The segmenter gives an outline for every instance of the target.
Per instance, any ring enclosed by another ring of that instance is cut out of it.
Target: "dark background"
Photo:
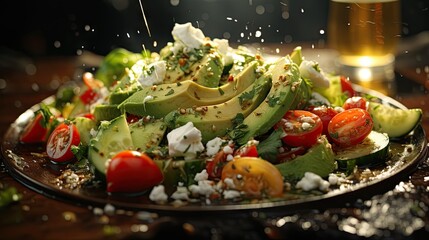
[[[138,0],[76,0],[72,1],[58,0],[35,1],[21,0],[2,2],[0,9],[0,24],[1,28],[0,47],[0,55],[14,52],[31,57],[61,55],[77,55],[83,50],[88,50],[97,54],[104,55],[114,48],[123,47],[135,52],[141,51],[143,44],[146,48],[156,51],[172,40],[171,31],[175,23],[182,23],[189,22],[202,29],[206,36],[213,38],[227,38],[232,43],[263,42],[267,43],[271,42],[289,44],[298,41],[312,42],[318,44],[324,44],[326,37],[326,24],[328,12],[328,0],[177,0],[142,0],[150,30],[151,37],[146,29]],[[402,38],[411,36],[423,31],[429,30],[429,0],[402,0]],[[255,36],[258,29],[262,32],[261,36]]]

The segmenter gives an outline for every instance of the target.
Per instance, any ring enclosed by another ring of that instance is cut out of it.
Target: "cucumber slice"
[[[82,144],[87,145],[88,145],[91,138],[91,133],[90,135],[91,129],[96,128],[96,123],[95,121],[91,119],[86,117],[78,116],[73,121],[78,130],[80,138]]]
[[[362,167],[371,167],[379,165],[384,163],[387,159],[389,155],[389,138],[387,134],[379,133],[381,132],[371,131],[367,138],[365,138],[363,142],[353,146],[345,147],[334,149],[335,155],[335,160],[337,161],[339,170],[344,170],[347,172],[352,172],[355,166]]]
[[[109,121],[104,121],[99,125],[97,136],[90,140],[88,158],[95,168],[97,170],[104,175],[106,174],[106,161],[112,157],[120,151],[128,149],[133,149],[133,144],[131,136],[125,115],[120,116]]]
[[[415,109],[403,109],[395,108],[390,106],[375,102],[369,102],[368,106],[368,110],[373,120],[374,124],[373,128],[375,131],[387,133],[390,138],[399,138],[404,136],[408,134],[415,129],[420,122],[422,117],[422,110],[417,108]]]

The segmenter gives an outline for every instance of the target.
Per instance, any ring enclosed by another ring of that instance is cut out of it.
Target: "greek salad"
[[[43,153],[53,164],[64,164],[73,169],[87,169],[91,176],[85,181],[100,181],[108,194],[147,194],[150,200],[157,203],[166,203],[172,200],[185,202],[203,198],[207,201],[217,199],[277,199],[295,191],[311,191],[328,192],[331,187],[346,179],[358,168],[369,168],[381,165],[389,158],[389,146],[392,141],[410,134],[421,121],[422,109],[399,109],[383,104],[376,98],[356,91],[347,77],[324,72],[316,61],[306,59],[298,45],[291,53],[272,60],[243,46],[231,47],[226,39],[211,39],[189,23],[175,25],[172,31],[173,40],[158,52],[143,51],[136,54],[120,47],[111,51],[95,71],[82,74],[82,84],[66,84],[58,89],[53,104],[42,104],[20,134],[21,144],[44,144]]]

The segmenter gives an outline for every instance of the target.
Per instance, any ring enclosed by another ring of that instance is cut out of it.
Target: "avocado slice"
[[[231,64],[227,65],[225,65],[223,74],[235,77],[238,74],[250,63],[254,61],[261,61],[261,59],[257,59],[255,54],[253,53],[248,49],[243,46],[238,46],[238,48],[236,49],[232,49],[232,54],[233,60]]]
[[[126,99],[139,90],[143,88],[142,86],[136,77],[132,76],[133,74],[130,69],[126,69],[125,72],[127,73],[123,75],[123,76],[113,88],[110,93],[109,98],[109,103],[112,104],[120,104]]]
[[[220,79],[223,72],[224,67],[222,57],[219,52],[213,50],[213,52],[203,57],[201,63],[197,63],[192,66],[191,69],[192,74],[188,77],[200,85],[213,88],[218,87],[220,83]]]
[[[294,49],[290,55],[291,60],[297,64],[298,66],[299,67],[303,60],[302,52],[302,48],[303,47],[299,46],[295,48]]]
[[[164,56],[164,53],[161,54],[167,65],[166,74],[164,82],[167,83],[177,83],[188,79],[194,81],[200,85],[208,87],[215,87],[219,86],[219,82],[223,71],[224,66],[221,54],[219,53],[217,49],[209,45],[204,45],[203,47],[185,52],[182,50],[176,53],[172,50],[169,55]],[[163,52],[167,52],[164,49]]]
[[[120,110],[118,109],[118,105],[114,104],[101,104],[95,106],[93,114],[95,119],[97,122],[98,123],[102,121],[108,121],[113,119],[121,115],[122,114]]]
[[[322,178],[327,177],[335,170],[336,166],[335,162],[334,153],[331,146],[328,141],[323,134],[318,143],[309,149],[306,154],[299,156],[292,160],[282,163],[274,165],[277,167],[284,178],[290,181],[293,180],[298,180],[302,178],[306,172],[311,172],[316,174],[322,177]]]
[[[136,122],[129,124],[129,127],[131,136],[135,150],[143,152],[150,148],[158,146],[162,139],[165,133],[167,128],[166,124],[162,121],[158,119],[148,119],[144,118]]]
[[[249,115],[255,108],[259,106],[264,99],[271,88],[271,74],[264,74],[259,78],[241,94],[223,103],[198,107],[176,110],[165,116],[164,120],[171,129],[184,125],[189,122],[192,122],[196,128],[200,130],[202,135],[202,142],[206,143],[213,138],[225,136],[228,130],[232,129],[235,119],[239,115],[245,117]]]
[[[233,81],[230,81],[220,87],[212,88],[202,86],[192,80],[188,80],[178,83],[163,84],[158,86],[146,87],[135,93],[130,97],[121,103],[117,108],[129,113],[140,116],[153,116],[157,118],[162,118],[170,112],[179,108],[185,108],[195,106],[211,105],[225,102],[244,91],[249,86],[254,82],[257,76],[257,67],[261,64],[257,61],[254,61],[235,77]]]
[[[304,80],[300,78],[299,68],[297,64],[292,61],[289,55],[288,55],[277,60],[269,69],[268,72],[272,74],[273,86],[264,101],[250,114],[244,119],[240,127],[236,127],[230,134],[240,145],[243,145],[253,138],[261,135],[269,131],[284,115],[289,109],[301,107],[307,102],[311,95],[310,88]]]

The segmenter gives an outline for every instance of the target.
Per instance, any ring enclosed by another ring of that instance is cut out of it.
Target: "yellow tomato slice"
[[[229,178],[233,181],[235,190],[243,191],[248,195],[255,197],[265,194],[272,197],[277,197],[283,195],[284,186],[283,177],[277,168],[269,162],[260,158],[254,157],[240,157],[229,162],[223,167],[222,174],[222,180]]]

